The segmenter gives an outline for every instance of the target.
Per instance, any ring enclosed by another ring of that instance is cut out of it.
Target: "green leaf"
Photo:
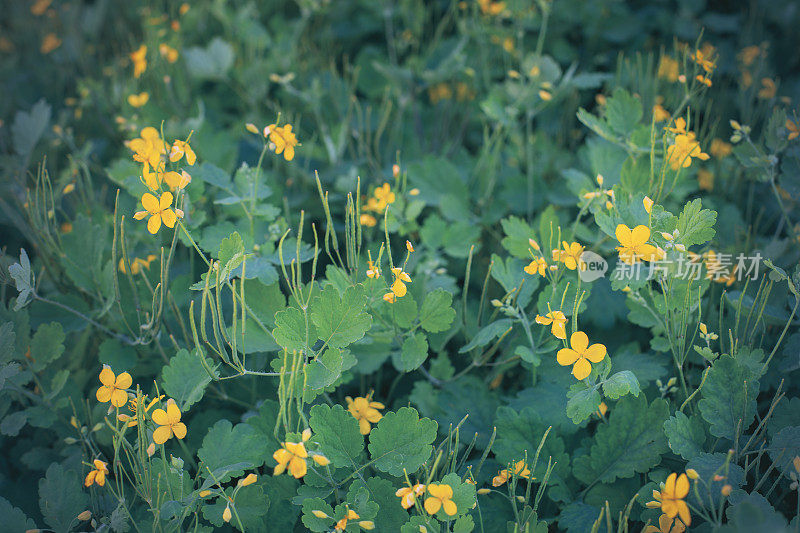
[[[480,330],[478,332],[468,344],[462,347],[459,351],[459,353],[466,353],[475,348],[482,347],[486,345],[512,328],[513,324],[513,320],[509,319],[501,319],[487,325]]]
[[[245,282],[245,299],[248,306],[262,323],[269,327],[275,327],[275,314],[286,307],[286,298],[280,290],[280,284],[277,282],[267,285],[258,280],[249,280]],[[245,273],[249,272],[249,266]],[[251,264],[248,259],[247,265]]]
[[[568,398],[566,409],[567,416],[572,420],[574,424],[579,424],[594,414],[598,409],[601,402],[601,397],[596,387],[584,388],[584,384],[575,384],[567,394]]]
[[[11,131],[14,149],[16,153],[27,160],[37,143],[44,133],[50,120],[51,114],[51,108],[44,99],[40,99],[31,109],[30,112],[18,111],[15,115],[13,124],[11,126]]]
[[[317,329],[311,321],[308,322],[308,328],[306,328],[306,319],[303,311],[295,307],[287,307],[285,310],[275,313],[275,321],[276,327],[273,331],[273,335],[277,343],[282,347],[290,351],[305,351],[306,347],[314,344],[318,337]]]
[[[263,489],[258,483],[240,489],[236,495],[234,502],[231,507],[235,513],[230,520],[230,524],[240,531],[265,531],[269,529],[269,525],[264,519],[268,513],[271,502],[267,495],[263,494]],[[205,504],[202,508],[204,518],[218,527],[223,527],[225,523],[222,517],[224,511],[229,502],[224,498],[218,497],[213,504]],[[229,487],[224,491],[227,497],[232,499],[234,488]]]
[[[449,485],[453,491],[452,501],[457,505],[457,517],[468,513],[476,502],[476,486],[469,483],[462,482],[460,477],[455,471],[442,477],[441,484]],[[454,518],[446,514],[442,508],[436,515],[442,521],[452,520]]]
[[[666,439],[660,429],[668,416],[668,405],[663,399],[654,400],[649,406],[643,394],[636,398],[628,396],[620,400],[611,412],[608,424],[603,424],[598,427],[589,455],[579,457],[574,460],[574,475],[580,480],[587,484],[596,482],[610,483],[619,478],[627,478],[647,471],[658,464],[662,453],[667,451]]]
[[[742,467],[728,460],[726,453],[701,453],[686,464],[686,469],[695,469],[705,486],[701,493],[702,503],[698,502],[694,492],[690,491],[688,499],[693,504],[707,505],[709,494],[716,507],[722,498],[720,492],[724,484],[729,484],[735,489],[739,487],[744,483],[745,475]],[[725,478],[715,480],[714,475],[721,475]]]
[[[533,466],[537,450],[545,433],[549,426],[545,424],[536,409],[527,407],[518,412],[509,407],[499,407],[496,413],[495,426],[497,431],[495,443],[492,449],[497,459],[502,465],[526,459],[529,466]],[[565,442],[551,430],[543,444],[539,459],[532,473],[537,479],[541,479],[547,468],[548,458],[552,458],[553,463],[557,463],[554,470],[554,475],[565,477],[569,474],[569,466],[570,458],[565,452]]]
[[[329,406],[325,404],[320,404],[312,407],[310,411],[309,423],[322,452],[326,456],[338,467],[357,467],[361,464],[358,459],[364,448],[364,438],[360,433],[358,424],[355,418],[340,405]]]
[[[65,470],[61,464],[53,463],[48,468],[44,478],[39,480],[39,505],[46,524],[52,529],[58,533],[70,531],[77,515],[87,509],[89,502],[88,494],[84,491],[79,474],[72,470]]]
[[[695,416],[688,417],[683,412],[676,412],[675,415],[666,420],[663,425],[665,434],[668,440],[668,444],[671,450],[682,457],[687,461],[692,459],[703,452],[703,448],[706,438],[703,421]]]
[[[318,329],[320,338],[330,346],[342,348],[362,338],[371,325],[372,319],[370,315],[364,311],[367,299],[363,285],[357,284],[346,289],[344,295],[340,296],[338,291],[334,286],[328,285],[311,303],[311,319]]]
[[[131,369],[135,367],[137,363],[137,355],[136,351],[132,346],[123,344],[115,338],[108,338],[101,343],[98,349],[98,356],[100,363],[109,365],[114,369]]]
[[[452,307],[452,294],[441,288],[439,288],[427,294],[420,310],[419,315],[421,327],[431,333],[441,332],[449,329],[456,315],[455,311]]]
[[[307,385],[313,389],[321,389],[332,384],[341,376],[343,360],[341,349],[329,347],[325,352],[309,364],[306,370],[307,374]]]
[[[399,531],[401,527],[408,519],[408,513],[398,504],[398,498],[395,494],[397,488],[393,483],[386,479],[374,477],[367,479],[366,483],[372,498],[378,505],[379,509],[374,521],[375,523],[375,531]]]
[[[418,317],[418,310],[416,302],[411,293],[407,293],[406,295],[398,299],[390,306],[385,307],[386,311],[383,316],[391,317],[395,324],[401,328],[410,328],[413,324],[414,320]]]
[[[504,232],[506,236],[501,241],[502,246],[514,257],[526,259],[530,259],[530,248],[529,239],[536,237],[532,229],[525,221],[518,217],[512,216],[501,221]]]
[[[245,249],[242,238],[238,232],[234,232],[220,242],[218,257],[221,267],[220,280],[227,280],[232,270],[238,267],[244,260]]]
[[[202,355],[195,350],[191,352],[185,349],[181,349],[170,360],[169,364],[163,368],[162,375],[163,390],[176,402],[183,413],[202,399],[206,387],[211,381],[211,377],[205,368],[211,369],[217,375],[215,366],[211,359],[205,358],[206,368],[201,361]]]
[[[767,451],[774,464],[778,469],[778,471],[789,472],[793,469],[793,459],[800,455],[800,424],[795,426],[785,427],[774,436]]]
[[[303,500],[302,507],[303,516],[302,517],[302,522],[310,531],[319,533],[326,532],[333,528],[335,521],[331,518],[320,518],[314,515],[314,511],[321,511],[329,517],[334,517],[334,511],[332,507],[321,498],[307,498]]]
[[[64,344],[65,336],[61,324],[53,321],[52,323],[43,325],[38,328],[31,341],[30,350],[30,354],[32,362],[31,366],[36,371],[41,371],[51,362],[60,357],[64,350]]]
[[[27,517],[23,511],[13,506],[9,501],[4,498],[0,497],[0,515],[3,520],[3,527],[10,531],[26,531],[36,529],[36,525],[32,520]]]
[[[405,339],[401,349],[399,360],[396,365],[401,372],[410,372],[416,369],[426,360],[428,353],[428,344],[427,339],[424,333],[418,332]]]
[[[263,464],[267,455],[267,444],[260,433],[253,427],[245,423],[241,423],[234,426],[225,418],[213,425],[204,438],[201,447],[198,452],[198,456],[202,463],[199,469],[203,476],[212,479],[208,472],[207,468],[213,472],[214,476],[221,484],[235,477],[239,477],[247,470],[251,470]]]
[[[18,311],[30,302],[33,296],[34,284],[34,277],[31,268],[30,262],[26,250],[21,248],[20,255],[20,262],[12,264],[8,268],[9,273],[15,282],[15,286],[19,294],[13,310]]]
[[[205,48],[195,46],[183,50],[182,54],[187,67],[188,72],[194,77],[203,80],[222,80],[226,78],[228,70],[232,67],[235,57],[233,46],[219,37],[215,37]]]
[[[610,128],[623,138],[627,138],[633,131],[643,115],[643,108],[640,100],[621,88],[617,88],[608,100],[605,109],[605,118]]]
[[[369,451],[373,461],[373,465],[376,469],[394,476],[401,476],[405,470],[410,475],[418,470],[421,466],[430,456],[433,450],[432,443],[436,436],[438,424],[434,421],[426,418],[420,419],[416,409],[409,407],[403,407],[394,412],[387,412],[370,433]]]
[[[711,210],[703,209],[701,199],[698,198],[686,204],[678,219],[677,228],[679,235],[675,241],[687,247],[698,244],[703,244],[712,239],[715,234],[714,225],[716,221],[717,213]]]
[[[728,355],[723,355],[714,362],[708,373],[702,393],[703,398],[697,403],[702,417],[710,424],[709,432],[716,437],[724,437],[731,440],[735,438],[738,425],[742,432],[751,424],[756,411],[756,400],[759,389],[759,381],[751,378],[749,370]]]
[[[637,397],[641,390],[636,376],[630,371],[625,370],[614,374],[603,382],[603,392],[605,396],[611,399],[617,399],[628,394],[632,394]]]

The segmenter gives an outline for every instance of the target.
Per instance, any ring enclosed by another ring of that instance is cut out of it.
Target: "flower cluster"
[[[347,404],[347,408],[351,415],[358,421],[360,433],[367,436],[371,430],[371,424],[374,424],[381,420],[383,416],[379,411],[385,408],[384,404],[371,400],[371,394],[366,397],[357,397],[354,399],[349,396],[345,397]]]
[[[293,160],[295,155],[295,147],[301,145],[298,140],[291,124],[286,124],[280,127],[276,122],[267,126],[261,132],[252,122],[245,125],[248,132],[263,136],[268,143],[269,148],[277,155],[283,154],[284,159],[287,161]]]
[[[672,145],[667,146],[666,159],[671,168],[676,171],[682,168],[687,168],[691,166],[693,157],[704,161],[710,158],[708,154],[703,152],[693,132],[686,130],[686,121],[682,118],[676,119],[674,127],[666,128],[671,132],[675,134]]]
[[[273,457],[277,463],[273,471],[273,475],[277,476],[282,474],[286,471],[295,478],[300,479],[306,475],[308,466],[306,460],[309,456],[318,466],[326,466],[330,464],[330,460],[320,452],[315,451],[309,452],[306,448],[306,444],[312,436],[311,428],[306,428],[301,435],[301,442],[283,442],[281,448],[274,452]]]
[[[599,363],[606,357],[607,351],[605,345],[598,343],[589,345],[589,340],[587,334],[581,331],[577,331],[570,336],[570,347],[560,349],[557,353],[557,360],[560,365],[565,366],[573,365],[572,373],[578,380],[582,380],[589,376],[592,370],[591,363]]]
[[[528,466],[524,460],[521,460],[514,463],[512,468],[508,468],[500,470],[497,475],[493,478],[492,483],[493,487],[499,487],[506,483],[511,476],[519,477],[527,479],[535,479],[531,477],[531,472]]]
[[[453,500],[454,493],[451,486],[443,483],[439,484],[431,483],[427,485],[418,483],[399,488],[394,494],[400,498],[401,506],[405,509],[409,509],[416,504],[417,498],[421,498],[427,492],[428,496],[424,502],[424,509],[428,514],[433,515],[443,510],[446,515],[450,516],[454,516],[458,513],[457,505]]]

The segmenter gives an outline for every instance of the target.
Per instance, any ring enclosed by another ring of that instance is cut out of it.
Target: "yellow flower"
[[[132,398],[128,404],[128,409],[134,413],[134,415],[120,414],[117,417],[120,422],[127,422],[127,427],[135,427],[138,423],[136,415],[138,403],[137,398]],[[164,395],[160,395],[149,403],[144,410],[144,414],[147,414],[152,407],[164,397]],[[147,398],[144,396],[143,400]]]
[[[698,169],[698,185],[701,190],[705,190],[709,191],[713,190],[714,184],[714,175],[711,171],[704,169]]]
[[[347,395],[346,400],[348,409],[352,416],[358,421],[360,433],[363,435],[369,434],[371,430],[371,425],[381,420],[383,416],[378,410],[385,408],[384,404],[375,401],[371,401],[371,394],[367,397],[357,397],[354,399]]]
[[[187,430],[185,425],[181,420],[181,411],[173,400],[171,399],[166,402],[166,410],[162,409],[156,409],[152,415],[152,419],[158,426],[153,434],[153,439],[156,444],[162,444],[174,436],[178,439],[182,439],[186,436]]]
[[[787,118],[785,125],[786,128],[789,132],[787,139],[790,141],[800,136],[800,128],[797,123],[794,122]]]
[[[650,238],[650,229],[644,225],[637,226],[631,230],[626,224],[619,224],[616,229],[615,236],[622,246],[616,247],[619,253],[620,260],[627,264],[632,264],[636,263],[640,260],[651,261],[658,258],[660,254],[657,248],[647,243]]]
[[[601,401],[601,402],[598,408],[598,413],[602,418],[607,413],[608,409],[608,407],[606,403]]]
[[[163,181],[165,181],[171,190],[179,189],[183,189],[190,183],[192,178],[186,171],[182,170],[180,173],[173,171],[168,171],[163,174]]]
[[[408,509],[414,506],[416,502],[416,498],[422,496],[426,491],[425,485],[417,483],[415,485],[407,487],[402,487],[396,491],[395,495],[401,498],[401,504],[404,509]]]
[[[500,14],[506,8],[506,3],[501,1],[483,0],[478,0],[479,7],[484,15],[488,15],[492,16]]]
[[[429,87],[428,91],[428,95],[430,100],[432,104],[436,104],[442,100],[447,100],[451,99],[453,94],[451,88],[445,83],[440,83]]]
[[[530,275],[534,275],[538,273],[540,276],[544,276],[547,268],[547,263],[543,257],[539,257],[531,261],[531,263],[523,268],[526,273]]]
[[[414,196],[416,196],[420,194],[420,190],[417,188],[413,188],[409,191],[409,195]]]
[[[537,315],[534,321],[538,324],[545,325],[551,325],[551,333],[557,338],[562,339],[566,339],[566,332],[565,327],[567,319],[562,311],[550,311],[545,316]]]
[[[446,484],[429,484],[427,488],[429,496],[425,499],[424,508],[428,514],[435,515],[441,508],[449,516],[454,516],[457,512],[457,505],[452,501],[453,493],[452,488]]]
[[[679,476],[675,473],[671,473],[667,478],[665,484],[662,484],[661,491],[653,490],[653,496],[655,500],[648,503],[647,506],[653,508],[660,507],[662,511],[668,518],[673,519],[678,516],[684,525],[688,526],[691,522],[691,518],[689,508],[684,499],[688,494],[690,486],[687,476],[683,473]]]
[[[225,510],[223,512],[222,517],[225,523],[230,522],[230,521],[232,517],[232,513],[229,506],[226,506]]]
[[[648,214],[651,214],[652,208],[654,204],[653,200],[648,196],[643,197],[643,206],[645,210]]]
[[[160,157],[166,152],[165,147],[158,131],[153,127],[145,127],[140,134],[140,138],[133,139],[128,143],[128,147],[134,151],[133,160],[144,163],[156,169],[160,167],[162,162]]]
[[[529,467],[523,459],[515,463],[513,469],[513,474],[519,477],[528,478],[531,474]],[[493,478],[492,483],[493,487],[499,487],[507,482],[512,473],[509,469],[504,469],[499,471],[498,475]]]
[[[170,63],[175,63],[179,56],[179,52],[175,49],[164,43],[159,45],[159,51],[162,57],[163,57]]]
[[[196,161],[196,155],[195,153],[187,141],[175,140],[169,154],[169,158],[171,162],[178,162],[185,154],[186,162],[190,165],[194,165]]]
[[[652,110],[655,122],[660,122],[669,119],[671,115],[662,105],[658,103],[654,105]]]
[[[395,279],[391,287],[392,294],[393,292],[396,297],[403,297],[407,293],[407,289],[405,283],[409,283],[412,281],[409,275],[400,268],[396,267],[391,269],[393,275]]]
[[[42,54],[48,54],[54,50],[61,46],[62,42],[54,33],[47,33],[43,39],[41,45],[40,50]]]
[[[553,250],[553,259],[563,262],[568,270],[574,270],[580,266],[582,267],[583,263],[580,258],[584,250],[583,246],[576,242],[573,242],[569,244],[565,241],[562,241],[562,245],[563,249],[559,250]]]
[[[134,215],[135,220],[140,220],[149,215],[147,226],[148,231],[152,234],[156,234],[161,227],[162,221],[168,228],[173,228],[177,220],[176,212],[170,208],[173,200],[173,195],[169,192],[165,192],[158,198],[149,193],[145,193],[142,197],[141,201],[145,211],[138,211]]]
[[[710,55],[708,54],[713,53],[713,48],[710,48],[710,52],[705,52],[701,50],[696,50],[690,57],[700,66],[701,66],[706,73],[709,73],[713,71],[715,67],[715,65],[713,61],[709,59]]]
[[[283,447],[274,452],[273,457],[278,463],[273,472],[273,475],[280,475],[288,469],[289,473],[297,479],[302,478],[307,472],[307,465],[305,459],[308,455],[303,442],[298,443],[284,442]]]
[[[269,139],[275,146],[275,153],[279,154],[283,153],[285,160],[290,161],[294,158],[295,152],[295,146],[299,145],[296,136],[292,131],[292,124],[287,124],[282,127],[272,124],[267,127],[269,135]]]
[[[683,533],[685,530],[685,526],[680,521],[670,517],[663,513],[659,518],[659,523],[658,527],[654,525],[649,525],[644,529],[642,533]]]
[[[369,214],[364,213],[360,215],[360,223],[362,226],[373,227],[378,223],[375,217]]]
[[[721,139],[716,138],[712,140],[710,147],[709,152],[713,157],[718,158],[722,158],[726,157],[732,153],[732,146],[728,143]]]
[[[127,102],[133,107],[138,108],[144,106],[149,100],[149,93],[145,92],[142,92],[138,94],[132,94],[127,97]]]
[[[699,142],[695,140],[693,132],[688,134],[681,134],[676,136],[674,144],[668,147],[667,152],[667,159],[673,171],[682,167],[686,168],[691,165],[693,157],[703,160],[709,160],[709,155],[703,152],[700,147]]]
[[[62,233],[66,234],[71,233],[73,229],[73,225],[69,222],[65,222],[61,224],[60,229]]]
[[[367,277],[375,279],[379,277],[381,273],[379,268],[375,266],[372,260],[370,260],[372,259],[368,260],[368,268],[366,272]]]
[[[754,45],[743,48],[738,55],[744,66],[750,66],[761,54],[761,50],[760,46]]]
[[[147,46],[142,44],[139,48],[130,54],[130,59],[132,60],[134,67],[134,77],[139,78],[143,72],[145,72],[147,65],[146,55],[147,51]]]
[[[124,372],[116,376],[109,365],[105,365],[99,375],[99,379],[102,385],[96,392],[96,397],[99,402],[104,403],[108,402],[117,407],[122,407],[128,402],[128,395],[126,391],[132,384],[132,379],[129,373]]]
[[[761,82],[762,88],[758,92],[758,97],[762,99],[770,99],[775,97],[777,90],[776,84],[773,79],[767,78],[762,78]]]
[[[657,76],[670,82],[674,82],[678,80],[679,72],[679,65],[678,61],[668,56],[661,56],[659,63]]]
[[[257,475],[253,473],[248,474],[245,478],[239,480],[237,484],[238,486],[245,487],[250,485],[256,482],[257,480]]]
[[[411,242],[407,240],[406,243],[407,252],[412,253],[415,251],[413,246]]]
[[[707,86],[707,87],[711,87],[712,83],[711,79],[705,76],[701,75],[697,75],[695,79],[700,83]]]
[[[570,344],[571,348],[566,348],[560,349],[557,353],[557,360],[560,365],[565,366],[574,365],[572,373],[578,380],[582,380],[589,376],[591,372],[591,363],[600,363],[605,357],[607,353],[607,349],[603,344],[597,343],[590,346],[588,337],[583,331],[577,331],[570,336]]]
[[[85,478],[83,486],[88,487],[95,483],[99,486],[104,486],[106,477],[108,473],[107,463],[96,459],[93,461],[94,469],[89,472]]]
[[[383,295],[383,300],[387,302],[388,303],[395,303],[396,299],[396,297],[394,293],[390,292]]]
[[[47,9],[51,4],[52,0],[36,0],[36,2],[31,6],[30,11],[33,15],[38,16],[44,14]]]
[[[349,520],[356,520],[361,517],[353,510],[348,508],[345,516],[337,522],[334,528],[335,531],[344,531],[346,528]]]
[[[364,207],[365,211],[383,212],[388,204],[394,203],[396,199],[395,193],[391,191],[391,187],[388,183],[384,183],[381,187],[376,188],[373,194],[374,196],[367,199],[367,203]]]

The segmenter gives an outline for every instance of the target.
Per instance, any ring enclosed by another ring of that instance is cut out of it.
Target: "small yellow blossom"
[[[126,422],[128,427],[135,427],[138,423],[136,415],[138,403],[138,399],[134,398],[128,402],[128,409],[134,413],[134,415],[120,414],[117,417],[119,421]],[[144,410],[144,414],[147,414],[155,404],[164,398],[163,394],[152,400],[149,404],[147,404]]]
[[[714,174],[710,171],[706,169],[698,169],[698,185],[701,190],[713,191],[714,186]]]
[[[551,333],[557,338],[562,339],[566,339],[566,330],[565,328],[567,319],[562,311],[558,310],[559,311],[550,311],[545,316],[537,315],[534,321],[538,324],[545,325],[551,325]]]
[[[176,162],[185,156],[187,162],[190,166],[195,164],[196,160],[196,155],[188,141],[175,140],[169,154],[169,158],[171,162]]]
[[[697,471],[691,468],[689,468],[685,471],[689,479],[695,480],[699,479],[699,475]]]
[[[598,411],[597,411],[600,416],[600,417],[604,417],[608,410],[608,407],[606,403],[601,401],[600,405],[598,407]]]
[[[295,157],[295,146],[299,145],[296,135],[292,131],[292,124],[287,124],[284,126],[277,126],[277,124],[271,124],[266,129],[270,142],[275,146],[274,150],[277,155],[283,153],[285,160],[290,161]]]
[[[501,470],[492,480],[492,484],[494,487],[498,487],[506,483],[512,474],[526,479],[530,477],[531,471],[523,459],[514,463],[513,470],[505,469]]]
[[[166,151],[164,143],[161,139],[158,131],[155,127],[148,126],[141,130],[140,137],[132,140],[127,144],[130,149],[134,151],[133,158],[136,161],[145,163],[154,168],[158,168],[161,164],[161,157]]]
[[[659,62],[657,76],[661,78],[673,83],[678,80],[679,72],[679,62],[676,60],[668,56],[662,56]]]
[[[143,72],[145,72],[147,65],[147,61],[146,57],[147,51],[147,45],[141,45],[138,49],[133,52],[129,56],[133,63],[134,67],[134,77],[139,78]]]
[[[686,474],[681,474],[671,473],[667,478],[665,483],[661,487],[661,491],[653,490],[653,496],[655,500],[647,503],[647,507],[656,508],[661,508],[662,512],[671,519],[674,519],[677,515],[686,527],[691,524],[691,518],[689,509],[684,499],[688,494],[690,486]]]
[[[477,0],[481,11],[484,15],[493,16],[499,15],[506,8],[506,3],[502,1],[482,0]]]
[[[790,141],[800,136],[800,126],[796,123],[789,119],[787,119],[785,124],[785,128],[789,131],[787,138]]]
[[[659,252],[656,247],[646,243],[650,238],[651,231],[647,226],[641,225],[637,226],[631,230],[626,224],[619,224],[616,229],[615,236],[622,246],[616,247],[619,253],[620,260],[629,265],[639,262],[640,260],[651,261],[659,258]]]
[[[393,164],[392,169],[392,174],[395,179],[396,179],[399,177],[400,173],[400,166],[397,164]]]
[[[701,67],[706,73],[710,73],[714,70],[715,66],[714,62],[709,58],[711,53],[713,53],[713,48],[710,48],[711,52],[705,52],[702,50],[696,50],[691,56],[692,60]]]
[[[404,296],[407,292],[407,288],[405,283],[411,283],[411,277],[399,267],[391,268],[391,271],[394,276],[394,281],[391,287],[391,290],[394,295],[399,298]]]
[[[729,156],[732,152],[732,145],[719,138],[716,138],[712,140],[709,150],[709,153],[714,157],[720,159]]]
[[[245,487],[250,485],[256,482],[257,480],[257,475],[253,473],[249,473],[246,477],[239,480],[237,484],[238,486]]]
[[[387,205],[394,203],[396,199],[395,193],[391,191],[391,187],[388,183],[384,183],[381,187],[376,188],[373,193],[373,197],[368,198],[363,210],[377,212],[383,212]]]
[[[414,506],[416,502],[416,499],[424,494],[426,489],[425,485],[418,483],[409,487],[402,487],[396,491],[395,495],[401,499],[401,504],[404,509],[408,509]]]
[[[366,272],[367,277],[374,279],[380,277],[381,273],[379,267],[376,267],[371,259],[368,262],[368,268]]]
[[[186,436],[187,430],[186,426],[181,420],[181,411],[173,400],[171,399],[166,402],[166,410],[162,409],[156,409],[152,414],[152,419],[154,423],[158,425],[153,434],[153,441],[157,444],[162,444],[174,436],[178,439],[182,439]]]
[[[699,142],[695,140],[693,132],[689,134],[681,134],[676,136],[674,144],[670,145],[667,150],[667,159],[672,169],[675,170],[691,166],[692,158],[697,158],[703,160],[709,160],[709,155],[703,152],[700,147]]]
[[[191,176],[185,170],[181,170],[181,172],[169,171],[163,174],[163,181],[165,181],[171,190],[184,189],[191,181]]]
[[[686,528],[680,520],[672,518],[665,514],[662,514],[659,518],[659,526],[649,525],[644,529],[642,533],[683,533]]]
[[[107,463],[96,459],[93,461],[94,469],[89,472],[85,478],[83,486],[88,487],[95,483],[101,487],[105,485],[106,476],[109,472],[107,467]]]
[[[362,213],[359,219],[361,226],[372,227],[376,226],[377,222],[376,218],[370,214]]]
[[[117,407],[122,407],[128,402],[128,395],[126,391],[132,384],[132,379],[129,373],[124,372],[116,376],[113,371],[108,365],[104,365],[104,369],[100,372],[99,379],[102,385],[96,392],[96,397],[99,402],[104,403],[108,402]]]
[[[40,16],[46,12],[52,1],[53,0],[36,0],[30,8],[30,13],[36,16]]]
[[[414,196],[416,196],[420,194],[420,190],[417,188],[413,188],[409,191],[409,195]]]
[[[361,517],[353,510],[348,508],[345,516],[337,522],[334,528],[334,531],[344,531],[346,528],[349,520],[357,520]]]
[[[530,275],[536,275],[537,273],[541,276],[545,276],[545,274],[547,267],[547,263],[543,257],[539,257],[532,260],[527,266],[523,267],[524,272]]]
[[[762,78],[761,82],[762,88],[758,92],[758,97],[761,99],[770,99],[776,97],[777,88],[775,83],[773,79],[767,78]]]
[[[656,122],[661,122],[670,118],[670,114],[659,102],[653,106],[652,110],[655,123]]]
[[[349,396],[346,397],[347,409],[358,422],[361,435],[368,435],[371,430],[371,424],[374,424],[381,420],[383,416],[379,411],[385,408],[384,404],[375,401],[371,401],[371,394],[366,397],[357,397],[354,399]]]
[[[603,344],[595,343],[590,346],[588,337],[583,331],[577,331],[570,336],[570,344],[571,348],[563,348],[558,351],[557,356],[557,360],[560,365],[565,366],[574,365],[572,373],[578,380],[582,380],[589,376],[591,372],[591,363],[600,363],[605,357],[607,353],[607,349]]]
[[[445,83],[440,83],[429,87],[428,91],[428,95],[430,100],[432,104],[436,105],[439,101],[444,100],[448,100],[452,98],[453,94],[452,89]]]
[[[744,66],[751,66],[757,58],[761,55],[762,51],[760,46],[756,45],[752,45],[742,49],[738,55]]]
[[[435,515],[441,508],[449,516],[453,516],[457,514],[457,507],[455,503],[452,499],[453,495],[453,490],[448,484],[432,484],[428,485],[427,490],[429,495],[426,499],[424,505],[425,510],[428,514]]]
[[[173,199],[173,195],[169,192],[165,192],[158,198],[149,193],[145,193],[142,197],[141,201],[145,211],[139,211],[134,214],[135,220],[141,220],[149,215],[147,226],[148,231],[152,234],[156,234],[160,228],[162,223],[168,227],[173,228],[177,220],[176,212],[171,209]]]
[[[645,211],[649,214],[651,214],[652,207],[654,204],[653,200],[647,196],[646,195],[643,199],[643,204]]]
[[[175,49],[164,43],[159,45],[159,51],[162,57],[163,57],[170,63],[175,63],[179,56],[179,52]]]
[[[567,243],[566,241],[562,241],[562,250],[553,250],[553,259],[564,263],[567,269],[574,270],[577,268],[583,268],[583,262],[580,258],[584,251],[584,247],[577,242]]]
[[[225,510],[223,512],[222,517],[224,521],[224,522],[229,523],[232,517],[232,513],[229,506],[226,506]]]
[[[145,92],[142,92],[138,94],[132,94],[127,97],[127,103],[133,107],[138,108],[144,106],[149,100],[149,93]]]
[[[54,33],[47,33],[43,39],[41,45],[40,50],[42,54],[48,54],[54,50],[61,46],[62,42]]]
[[[411,242],[407,240],[406,243],[406,247],[408,252],[411,253],[415,251],[413,246]]]
[[[712,87],[712,82],[710,78],[702,75],[697,75],[695,78],[698,82],[708,87]]]
[[[394,293],[390,292],[387,293],[383,295],[383,300],[387,302],[388,303],[395,303],[396,301],[396,297]]]

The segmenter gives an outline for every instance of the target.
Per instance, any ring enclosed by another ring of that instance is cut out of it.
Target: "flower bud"
[[[477,494],[482,495],[488,494],[492,491],[491,490],[487,488],[477,489]]]
[[[688,468],[687,470],[686,468],[686,473],[689,478],[693,480],[699,479],[699,475],[696,470],[692,469],[693,468]]]
[[[92,516],[92,514],[90,510],[86,510],[77,515],[77,519],[81,521],[88,521]]]
[[[223,512],[222,517],[225,523],[230,522],[231,518],[232,518],[232,514],[229,506],[226,506],[225,510]]]
[[[259,130],[258,129],[255,125],[251,123],[247,123],[246,126],[246,130],[254,134],[259,134]]]
[[[727,484],[722,487],[720,492],[723,496],[727,497],[731,494],[732,488],[731,484]]]
[[[643,199],[643,204],[644,208],[648,214],[650,214],[654,203],[652,199],[647,196],[646,195]]]
[[[238,484],[243,487],[245,487],[254,483],[257,481],[257,475],[253,473],[250,473],[249,475],[244,478],[239,480]]]
[[[210,495],[211,494],[211,490],[202,490],[204,491],[200,491],[199,496],[202,498],[204,498]]]
[[[330,517],[323,511],[319,510],[312,510],[312,513],[315,517],[320,518],[326,518]]]

